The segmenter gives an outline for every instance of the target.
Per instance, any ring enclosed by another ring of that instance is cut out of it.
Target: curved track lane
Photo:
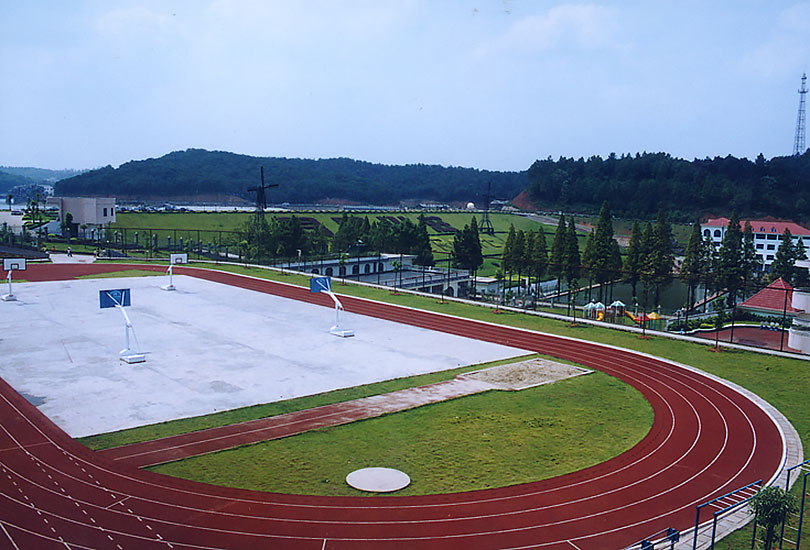
[[[638,445],[612,460],[578,472],[540,482],[476,492],[413,497],[337,498],[270,494],[212,486],[161,476],[114,463],[73,441],[4,382],[0,380],[0,548],[219,549],[286,548],[296,549],[535,548],[563,549],[622,548],[668,526],[684,530],[692,526],[695,504],[759,479],[768,480],[778,472],[784,457],[783,437],[773,420],[756,404],[721,382],[671,363],[622,349],[348,297],[341,297],[347,311],[541,352],[604,371],[634,386],[650,401],[656,415],[652,429]],[[328,306],[332,303],[302,288],[219,272],[179,267],[178,273]],[[32,266],[26,274],[28,280],[53,280],[122,269],[111,265],[56,266]]]

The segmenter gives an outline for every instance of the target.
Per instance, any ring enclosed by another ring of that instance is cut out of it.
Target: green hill
[[[611,156],[605,159],[596,156],[586,159],[561,158],[536,161],[528,171],[529,193],[534,203],[549,209],[568,211],[596,211],[604,200],[608,200],[615,215],[630,217],[653,217],[660,208],[666,210],[672,218],[693,220],[696,216],[708,213],[729,215],[734,208],[743,217],[774,216],[802,221],[810,219],[810,150],[802,155],[766,159],[760,154],[754,161],[730,156],[685,161],[664,153]]]
[[[280,185],[268,191],[268,203],[314,203],[330,199],[365,204],[396,204],[404,200],[453,202],[464,201],[480,202],[488,181],[492,183],[492,195],[498,198],[510,199],[526,188],[525,172],[495,172],[466,168],[425,165],[390,166],[341,158],[320,160],[254,157],[230,153],[190,149],[171,153],[159,158],[128,162],[116,169],[109,166],[60,181],[56,185],[56,193],[65,196],[91,196],[108,195],[132,199],[185,198],[208,196],[230,196],[253,200],[247,189],[258,184],[260,167],[264,167],[266,183]]]
[[[29,178],[1,171],[0,172],[0,194],[6,195],[13,187],[34,184],[38,182]]]

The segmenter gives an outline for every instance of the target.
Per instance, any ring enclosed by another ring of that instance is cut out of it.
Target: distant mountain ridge
[[[0,166],[0,172],[26,178],[32,180],[36,183],[42,183],[51,184],[57,181],[78,175],[87,170],[65,169],[58,170],[30,167],[22,167]]]
[[[84,173],[56,183],[56,194],[64,196],[125,196],[129,198],[188,197],[207,195],[227,195],[252,200],[253,196],[246,190],[259,184],[260,166],[264,167],[265,183],[280,185],[267,191],[267,203],[314,203],[328,199],[371,204],[395,204],[408,200],[451,202],[466,201],[480,202],[490,181],[494,198],[512,199],[527,186],[526,172],[497,172],[468,168],[421,165],[389,166],[344,158],[311,160],[270,157],[255,157],[227,152],[190,149],[170,153],[159,158],[128,162],[116,168],[109,166]]]
[[[0,193],[4,194],[8,192],[14,187],[39,183],[37,181],[21,176],[5,172],[0,169]]]

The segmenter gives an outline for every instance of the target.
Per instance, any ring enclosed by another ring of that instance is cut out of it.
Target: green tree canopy
[[[567,233],[565,217],[561,216],[559,219],[552,243],[548,261],[548,272],[552,277],[561,278],[563,271],[564,258],[566,254],[566,243]]]
[[[715,275],[718,286],[728,291],[727,303],[730,306],[736,303],[737,295],[744,282],[743,243],[739,217],[733,210],[718,254],[717,268]]]
[[[631,232],[629,243],[624,262],[623,271],[623,280],[631,285],[633,297],[637,297],[637,283],[639,282],[642,268],[643,252],[643,235],[638,221],[634,221]]]
[[[772,546],[775,541],[775,529],[784,522],[788,515],[798,511],[798,505],[794,496],[777,486],[770,486],[761,489],[752,497],[749,503],[749,507],[756,517],[756,523],[766,529],[764,544],[765,550],[771,550]]]

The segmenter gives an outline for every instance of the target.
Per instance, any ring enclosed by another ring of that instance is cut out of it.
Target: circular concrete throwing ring
[[[346,480],[347,484],[356,489],[369,492],[391,492],[399,490],[409,485],[411,481],[408,475],[396,469],[379,467],[370,467],[354,471],[347,475]]]

